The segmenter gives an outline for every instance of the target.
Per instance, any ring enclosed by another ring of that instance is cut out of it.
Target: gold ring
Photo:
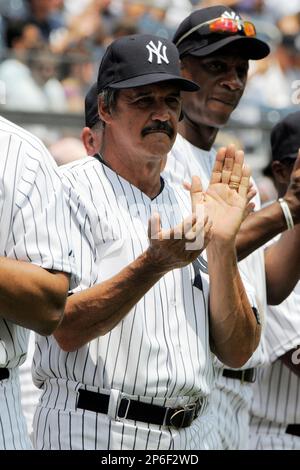
[[[239,188],[239,183],[232,181],[234,182],[230,182],[229,185],[229,187],[234,190],[238,190]]]

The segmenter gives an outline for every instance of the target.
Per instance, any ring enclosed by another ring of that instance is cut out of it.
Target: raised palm
[[[250,175],[250,169],[244,165],[244,153],[241,151],[236,151],[234,146],[231,146],[226,149],[224,148],[220,149],[217,155],[210,183],[205,193],[203,193],[199,177],[193,177],[192,181],[191,192],[193,212],[197,212],[197,204],[203,205],[205,213],[213,223],[213,235],[220,240],[226,241],[234,239],[243,220],[248,202],[248,198]]]

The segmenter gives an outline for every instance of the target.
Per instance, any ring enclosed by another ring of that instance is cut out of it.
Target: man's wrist
[[[207,246],[206,251],[219,257],[220,258],[225,257],[223,258],[232,257],[234,260],[236,257],[236,252],[235,241],[233,240],[229,240],[231,241],[221,239],[217,240],[213,238]]]
[[[288,230],[292,230],[294,227],[294,222],[293,217],[290,210],[288,203],[283,198],[279,198],[278,201],[279,205],[280,204],[286,223],[287,228]]]
[[[141,254],[139,258],[140,258],[145,270],[145,271],[149,271],[156,274],[156,275],[161,276],[167,273],[168,269],[164,264],[162,260],[157,254],[156,250],[150,247],[148,247],[146,251]]]

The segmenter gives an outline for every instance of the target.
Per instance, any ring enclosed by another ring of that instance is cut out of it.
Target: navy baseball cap
[[[90,128],[92,128],[96,123],[100,121],[100,118],[98,112],[98,102],[97,83],[94,83],[89,90],[85,98],[85,125]]]
[[[271,139],[272,161],[277,160],[281,161],[287,159],[297,159],[298,151],[300,147],[300,111],[297,111],[288,115],[275,125],[271,132]]]
[[[236,45],[242,56],[248,59],[258,60],[267,56],[270,51],[268,44],[256,37],[255,27],[252,22],[245,21],[232,9],[223,5],[219,5],[197,10],[191,13],[179,26],[173,38],[173,42],[177,46],[181,58],[187,55],[197,56],[201,57],[209,55],[218,50],[233,43]]]
[[[165,81],[171,81],[179,86],[179,89],[186,91],[197,91],[200,87],[192,81],[182,78],[180,74],[180,61],[178,51],[175,45],[169,40],[152,35],[146,34],[136,34],[119,38],[110,44],[103,57],[99,68],[97,84],[98,93],[108,87],[116,89],[132,88],[147,85],[158,83]]]

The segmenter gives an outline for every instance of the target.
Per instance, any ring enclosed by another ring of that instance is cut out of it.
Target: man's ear
[[[81,135],[81,139],[88,155],[92,155],[95,153],[94,148],[94,141],[93,134],[90,128],[88,127],[84,127],[82,130]]]
[[[184,57],[180,62],[180,72],[182,77],[188,79],[192,80],[192,75],[189,69],[188,64],[189,66],[188,61],[189,61],[188,57]]]
[[[275,181],[279,184],[288,184],[288,183],[290,179],[290,171],[289,167],[283,164],[280,161],[276,160],[272,163],[272,170]]]
[[[111,114],[110,112],[105,105],[102,97],[100,96],[99,95],[98,102],[98,113],[100,117],[100,118],[103,122],[104,123],[109,123],[111,119]]]

